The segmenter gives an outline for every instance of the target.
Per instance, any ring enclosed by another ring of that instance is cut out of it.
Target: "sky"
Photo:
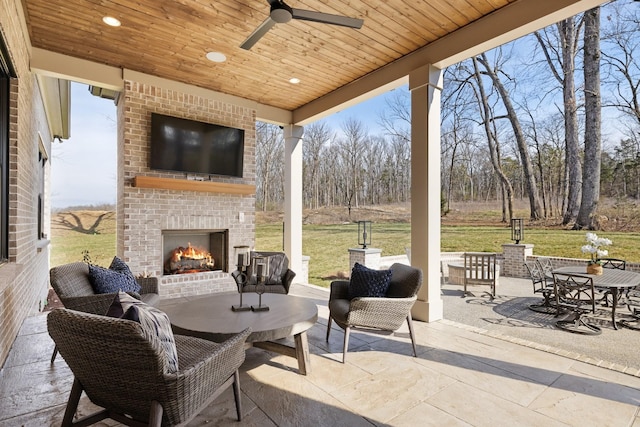
[[[86,84],[71,83],[71,119],[70,138],[61,143],[57,140],[52,143],[51,176],[51,198],[53,208],[62,208],[72,206],[115,204],[116,200],[117,169],[116,158],[116,107],[113,101],[96,97],[90,94]]]
[[[116,152],[117,146],[116,107],[113,101],[91,95],[86,84],[71,83],[71,121],[70,138],[61,143],[56,140],[52,145],[51,175],[52,205],[53,209],[73,206],[86,206],[116,203],[117,167]],[[366,123],[370,133],[377,129],[378,116],[386,104],[382,95],[337,113],[325,119],[334,130],[338,131],[342,123],[349,118],[356,118]]]

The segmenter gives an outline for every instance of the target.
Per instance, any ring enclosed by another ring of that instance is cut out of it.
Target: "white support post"
[[[300,126],[288,125],[283,128],[285,144],[285,189],[284,224],[284,250],[289,259],[289,268],[298,274],[294,280],[295,282],[304,276],[301,273],[303,268],[302,255],[302,183],[303,179],[302,168],[303,163],[302,148],[302,140],[304,128]]]
[[[440,286],[440,202],[441,195],[440,160],[440,106],[443,81],[441,69],[428,65],[413,71],[409,76],[409,87],[411,94],[411,264],[423,270],[423,283],[412,311],[412,318],[428,322],[443,319],[443,305]]]

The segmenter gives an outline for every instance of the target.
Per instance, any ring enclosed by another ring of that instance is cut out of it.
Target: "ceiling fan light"
[[[277,23],[285,23],[289,22],[292,18],[292,13],[289,11],[285,9],[275,9],[271,11],[270,15],[271,19]]]
[[[224,54],[220,52],[216,52],[212,51],[207,53],[206,56],[207,59],[213,62],[220,63],[225,62],[227,58]]]
[[[122,24],[121,23],[117,18],[110,16],[104,16],[102,19],[104,23],[110,26],[114,27],[118,27]]]

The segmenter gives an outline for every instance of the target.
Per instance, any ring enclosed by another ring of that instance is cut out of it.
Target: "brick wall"
[[[212,230],[229,229],[229,264],[233,262],[233,245],[254,245],[255,227],[255,195],[244,196],[204,192],[137,188],[132,186],[133,178],[138,175],[182,179],[186,179],[186,174],[153,170],[149,168],[151,112],[244,129],[245,133],[244,173],[242,178],[212,176],[213,181],[242,184],[255,184],[255,110],[231,105],[215,100],[131,81],[125,81],[124,91],[118,105],[118,155],[117,252],[131,267],[134,273],[147,272],[159,278],[162,298],[201,294],[235,289],[235,285],[228,272],[211,272],[163,276],[162,230]],[[226,270],[233,271],[234,265],[228,265]]]
[[[48,285],[48,265],[49,249],[47,244],[37,239],[38,150],[40,136],[50,156],[51,138],[35,76],[29,71],[29,50],[27,44],[26,29],[22,17],[21,3],[10,0],[0,0],[0,35],[8,49],[10,61],[17,73],[17,78],[12,80],[10,85],[9,172],[9,262],[0,266],[0,367],[4,364],[6,357],[22,323],[27,316],[38,312],[46,300]]]

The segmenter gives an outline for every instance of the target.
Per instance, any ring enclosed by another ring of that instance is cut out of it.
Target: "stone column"
[[[356,262],[369,268],[377,270],[380,268],[381,249],[373,248],[368,248],[364,249],[360,248],[348,248],[349,254],[349,259],[350,263],[349,272],[350,272]]]
[[[532,244],[502,244],[504,260],[503,258],[502,275],[508,277],[519,277],[523,278],[528,277],[528,273],[524,264],[528,257],[532,256],[534,245]]]

